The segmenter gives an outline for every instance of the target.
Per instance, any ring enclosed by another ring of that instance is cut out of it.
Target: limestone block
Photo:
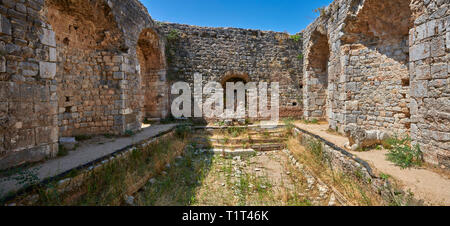
[[[42,31],[43,29],[42,35],[41,33],[40,39],[42,44],[47,45],[52,47],[56,47],[56,44],[55,33],[51,30],[43,28]]]
[[[428,82],[425,80],[421,80],[419,81],[413,82],[411,88],[411,96],[416,97],[427,97],[428,95]]]
[[[10,22],[5,16],[1,15],[0,18],[0,33],[8,35],[11,35],[11,26]]]
[[[49,61],[53,62],[57,61],[57,59],[56,48],[49,48]]]
[[[430,65],[429,64],[425,64],[423,65],[417,65],[414,67],[415,71],[415,78],[419,80],[426,80],[431,78],[430,67]]]
[[[444,56],[446,53],[445,49],[444,36],[439,36],[441,37],[435,38],[433,39],[431,43],[431,56],[435,57]]]
[[[9,168],[20,164],[23,163],[24,159],[25,159],[29,162],[35,162],[43,160],[44,158],[48,156],[47,153],[49,153],[50,147],[49,145],[42,145],[44,146],[40,146],[27,149],[19,151],[12,152],[1,159],[0,160],[0,170]]]
[[[428,43],[422,43],[411,46],[410,51],[410,59],[413,61],[421,60],[426,58],[430,57],[430,52],[431,50],[430,43],[426,42]]]
[[[446,78],[448,77],[448,65],[443,63],[439,63],[441,64],[433,64],[431,67],[431,76],[433,79]]]
[[[75,138],[76,137],[63,137],[59,138],[59,144],[63,146],[66,150],[74,150],[76,146],[77,142]]]
[[[113,78],[117,80],[121,80],[125,79],[125,73],[123,72],[114,72],[113,74]]]
[[[5,57],[1,56],[0,59],[0,72],[6,72],[6,61]]]
[[[48,79],[52,79],[55,77],[56,73],[56,63],[45,62],[41,61],[39,64],[40,72],[40,77],[43,78]]]

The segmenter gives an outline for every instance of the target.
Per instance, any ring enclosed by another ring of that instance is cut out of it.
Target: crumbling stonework
[[[154,23],[141,3],[136,0],[125,1],[51,0],[7,0],[0,3],[0,46],[1,50],[0,77],[0,170],[27,162],[39,161],[47,157],[55,156],[58,151],[58,137],[85,134],[123,133],[129,130],[139,129],[143,119],[143,93],[139,63],[136,52],[139,34],[145,29],[150,30],[155,29]],[[155,51],[164,52],[163,46],[159,46]]]
[[[381,134],[410,134],[414,142],[420,145],[428,162],[450,166],[450,68],[449,64],[450,36],[450,2],[442,0],[337,0],[321,11],[321,16],[303,31],[299,42],[283,33],[232,28],[209,28],[167,23],[155,23],[143,5],[137,0],[2,0],[0,6],[0,168],[6,168],[55,156],[58,151],[58,138],[83,134],[123,133],[138,130],[145,118],[164,118],[170,114],[169,86],[176,81],[192,82],[194,73],[202,73],[204,82],[215,81],[224,84],[228,81],[259,82],[280,82],[280,116],[326,119],[332,129],[348,133],[350,137],[370,138],[369,143],[378,141]],[[359,138],[352,143],[368,144]]]
[[[427,161],[437,164],[449,165],[450,146],[449,148],[450,124],[447,116],[450,111],[446,108],[449,104],[449,97],[447,93],[449,80],[448,53],[449,2],[437,0],[433,1],[403,0],[344,0],[335,1],[321,12],[321,16],[304,31],[305,61],[304,82],[306,86],[304,90],[305,118],[320,118],[322,113],[322,99],[325,81],[316,80],[316,74],[327,72],[326,115],[331,128],[343,132],[349,132],[349,128],[361,129],[379,134],[383,132],[402,134],[410,134],[414,142],[420,145]],[[323,42],[325,36],[329,47],[329,56],[326,69],[310,66],[317,59],[322,59],[326,54],[317,54],[318,44]]]
[[[160,23],[160,27],[166,36],[172,34],[173,38],[169,41],[167,49],[168,54],[169,76],[175,81],[179,80],[193,82],[194,73],[202,74],[204,82],[215,81],[223,84],[234,79],[240,79],[245,82],[280,82],[280,117],[297,117],[302,115],[302,98],[301,94],[302,80],[302,60],[298,58],[302,51],[301,41],[296,41],[287,34],[276,32],[231,28],[212,28],[166,23]]]

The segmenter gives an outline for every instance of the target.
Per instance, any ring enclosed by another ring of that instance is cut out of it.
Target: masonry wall
[[[223,82],[228,79],[237,78],[255,82],[280,82],[280,117],[297,117],[302,115],[302,60],[298,58],[302,51],[302,41],[295,42],[288,34],[275,32],[232,28],[210,28],[167,23],[158,23],[166,37],[176,33],[178,38],[169,41],[167,52],[169,71],[169,77],[174,81],[178,80],[192,82],[194,73],[202,73],[204,82],[210,81]]]
[[[58,150],[57,105],[56,66],[54,52],[56,44],[50,25],[42,21],[39,13],[44,6],[42,1],[2,1],[0,8],[0,97],[0,170],[28,161],[37,161],[49,156],[55,156]]]
[[[115,73],[119,73],[121,60],[119,48],[123,42],[123,38],[111,13],[109,6],[104,2],[77,1],[66,4],[60,1],[48,0],[43,12],[54,30],[57,47],[55,52],[57,64],[56,79],[58,86],[57,92],[58,96],[58,115],[59,135],[67,137],[78,135],[116,133],[121,132],[114,129],[121,123],[116,119],[121,117],[120,106],[115,106],[115,102],[120,100],[118,79]]]
[[[122,1],[110,0],[69,0],[65,1],[53,0],[7,0],[0,3],[0,170],[26,163],[40,161],[48,157],[56,156],[58,149],[58,137],[85,134],[101,134],[108,133],[123,134],[128,130],[135,131],[140,129],[144,114],[144,94],[140,64],[137,54],[138,39],[143,30],[153,30],[161,38],[145,7],[137,0]],[[164,56],[164,45],[154,49]],[[160,62],[162,70],[165,66],[165,62]],[[163,43],[163,39],[157,41]]]
[[[450,54],[450,3],[447,1],[439,1],[414,1],[411,7],[414,15],[414,26],[410,31],[410,59],[411,95],[411,135],[414,141],[417,142],[425,153],[426,160],[435,164],[440,164],[450,167]]]
[[[380,130],[400,134],[410,134],[414,142],[419,144],[428,162],[449,166],[449,147],[450,125],[447,117],[450,112],[447,108],[449,101],[448,91],[449,73],[448,39],[449,5],[448,1],[388,0],[346,0],[334,2],[323,10],[320,17],[304,31],[305,60],[304,75],[305,90],[304,88],[305,118],[320,118],[323,111],[317,103],[320,99],[314,91],[321,82],[315,78],[316,70],[310,65],[318,59],[314,53],[320,37],[326,37],[329,48],[329,55],[326,71],[327,81],[325,117],[330,124],[330,128],[343,132],[348,125],[355,125],[366,130]]]

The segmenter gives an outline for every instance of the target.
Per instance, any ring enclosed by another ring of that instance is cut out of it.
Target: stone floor
[[[178,124],[167,124],[165,125],[156,125],[145,128],[140,132],[130,137],[125,137],[106,139],[95,139],[81,143],[79,147],[74,151],[70,151],[67,156],[52,159],[27,169],[27,171],[32,172],[37,176],[40,181],[56,176],[99,159],[129,146],[151,138],[161,133],[167,132],[176,126]],[[14,192],[22,188],[23,184],[18,183],[14,178],[21,175],[16,174],[11,176],[8,178],[0,178],[0,197],[2,197],[10,192]]]
[[[417,198],[421,199],[430,205],[450,205],[450,178],[445,174],[437,173],[426,167],[403,169],[386,160],[386,156],[387,150],[371,150],[363,152],[354,152],[347,150],[344,146],[348,140],[346,137],[328,132],[329,124],[306,124],[298,122],[294,124],[302,129],[303,129],[319,136],[337,145],[369,163],[375,172],[387,174],[391,176],[406,188],[406,192],[409,188]]]

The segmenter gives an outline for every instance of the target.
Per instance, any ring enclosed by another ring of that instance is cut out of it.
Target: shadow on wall
[[[157,33],[151,29],[144,29],[140,34],[137,46],[137,55],[139,60],[142,91],[144,102],[142,112],[144,113],[144,117],[149,118],[163,118],[167,117],[169,106],[169,102],[168,87],[166,75],[166,66],[164,56],[164,47],[162,41]]]

